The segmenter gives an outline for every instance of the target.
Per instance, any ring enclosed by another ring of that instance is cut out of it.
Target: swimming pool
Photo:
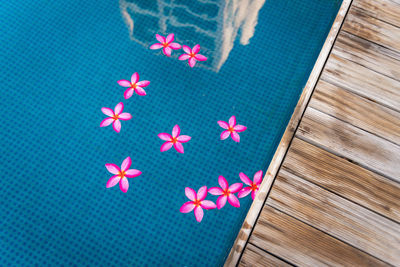
[[[0,9],[2,109],[5,119],[1,125],[2,204],[0,208],[0,260],[8,265],[51,265],[218,266],[223,265],[252,202],[252,195],[260,180],[258,171],[265,173],[273,156],[340,6],[342,1],[331,0],[289,1],[280,0],[258,1],[186,1],[180,0],[150,1],[64,1],[6,2]],[[231,193],[224,190],[235,184]]]

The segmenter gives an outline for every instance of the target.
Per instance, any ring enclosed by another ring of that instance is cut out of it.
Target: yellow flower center
[[[120,178],[123,179],[121,178],[125,177],[126,172],[125,171],[121,171],[119,174]]]
[[[177,137],[173,137],[171,140],[171,141],[173,144],[177,143],[178,139],[177,141]]]
[[[199,207],[201,203],[201,201],[197,199],[194,201],[193,200],[193,205],[194,203],[195,207]]]
[[[234,132],[234,128],[229,126],[228,130],[230,133]]]
[[[131,84],[131,88],[134,89],[136,89],[137,86],[135,82],[134,84]]]
[[[119,115],[116,114],[112,117],[114,120],[118,120],[119,119]]]

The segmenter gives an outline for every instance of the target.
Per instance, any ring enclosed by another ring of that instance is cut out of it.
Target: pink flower
[[[151,82],[146,80],[142,81],[139,81],[139,75],[136,71],[131,77],[131,81],[125,80],[119,80],[118,83],[119,85],[124,87],[128,87],[124,93],[124,95],[125,99],[129,99],[133,94],[133,92],[135,92],[139,95],[143,96],[147,94],[143,88],[143,87],[147,87],[150,83]]]
[[[163,48],[163,52],[166,56],[170,57],[171,55],[172,49],[176,50],[181,48],[181,45],[172,41],[174,41],[174,34],[169,34],[166,38],[163,36],[156,34],[156,39],[161,43],[156,43],[150,46],[150,49],[154,50],[158,49]]]
[[[256,172],[252,181],[243,173],[241,173],[239,174],[240,178],[243,182],[244,183],[249,186],[242,189],[240,191],[238,194],[238,198],[242,198],[246,196],[251,192],[252,193],[251,196],[254,201],[254,199],[256,194],[262,181],[262,177],[263,173],[261,169],[260,171]]]
[[[217,206],[212,201],[206,200],[205,199],[207,195],[207,188],[208,187],[204,186],[198,190],[197,195],[196,193],[192,188],[186,187],[185,190],[185,194],[191,201],[185,203],[181,206],[180,211],[182,213],[186,213],[191,212],[194,208],[194,213],[195,217],[198,222],[202,222],[201,221],[204,215],[203,208],[207,210],[210,209],[215,209]]]
[[[198,44],[194,46],[193,49],[185,45],[183,45],[183,49],[186,53],[187,54],[183,54],[177,59],[181,60],[185,60],[189,59],[188,62],[190,67],[194,67],[197,61],[206,61],[207,59],[208,58],[198,53],[200,50],[200,45]]]
[[[114,174],[108,181],[106,185],[107,189],[108,188],[115,186],[118,182],[121,190],[125,193],[126,193],[129,187],[129,183],[127,179],[128,178],[133,178],[138,176],[141,175],[141,171],[134,169],[129,169],[131,165],[131,159],[132,158],[128,157],[122,162],[121,168],[120,168],[116,165],[111,163],[105,164],[105,165],[107,169],[110,173]]]
[[[213,187],[208,190],[209,193],[213,195],[220,195],[217,200],[217,208],[220,209],[225,206],[227,200],[232,206],[236,207],[240,207],[240,203],[238,199],[234,194],[235,193],[239,192],[242,188],[242,183],[236,183],[230,186],[229,185],[227,181],[223,176],[219,176],[218,181],[218,182],[221,187],[221,188],[217,187]]]
[[[122,113],[124,106],[122,102],[119,102],[115,107],[114,112],[112,109],[105,107],[101,108],[102,112],[106,115],[110,117],[105,119],[100,123],[100,127],[104,127],[110,125],[112,122],[113,126],[113,129],[118,133],[120,132],[121,128],[121,124],[120,120],[130,120],[133,116],[129,113]]]
[[[160,151],[163,152],[169,150],[172,146],[180,153],[184,153],[184,149],[182,143],[185,143],[192,139],[190,138],[192,137],[185,135],[180,135],[180,128],[178,125],[174,125],[172,132],[172,135],[171,135],[167,133],[162,133],[158,134],[158,137],[166,142],[161,146]]]
[[[238,133],[238,132],[242,132],[246,130],[247,128],[246,126],[240,125],[236,125],[236,118],[237,117],[233,116],[229,119],[229,125],[227,122],[223,121],[218,121],[218,123],[222,128],[226,129],[226,130],[222,132],[220,136],[221,140],[224,140],[230,136],[231,136],[234,141],[239,142],[240,142],[240,137]]]

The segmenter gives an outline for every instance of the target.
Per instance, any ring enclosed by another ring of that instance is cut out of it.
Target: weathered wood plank
[[[324,81],[321,79],[317,85],[309,105],[310,106],[318,110],[370,132],[400,145],[400,113],[368,100],[355,94]]]
[[[331,54],[329,59],[321,76],[321,79],[327,81],[340,87],[353,92],[373,101],[389,107],[394,110],[400,111],[399,102],[400,104],[400,83],[397,81],[353,62],[340,57],[334,54]]]
[[[322,232],[299,221],[267,205],[264,207],[253,233],[250,239],[250,243],[254,244],[263,249],[265,249],[278,256],[287,260],[295,265],[304,266],[387,266],[383,262]]]
[[[400,52],[400,29],[395,26],[370,16],[361,9],[356,6],[352,6],[344,24],[342,30],[352,33],[366,39],[388,48]]]
[[[339,239],[386,262],[395,265],[400,263],[400,228],[398,224],[390,220],[317,186],[286,171],[282,170],[279,174],[267,202],[271,206],[282,211]]]
[[[265,266],[284,267],[293,266],[289,264],[288,264],[276,257],[266,252],[251,244],[248,244],[244,252],[240,262],[238,266],[245,267],[254,267]]]
[[[394,180],[400,183],[400,146],[394,144],[390,142],[358,128],[312,108],[308,107],[296,134],[300,138],[319,145],[333,151],[340,156],[345,157],[362,166],[365,168],[370,169]]]
[[[398,27],[400,27],[400,0],[358,0],[353,2],[353,6],[358,7],[356,8],[362,9],[365,14],[389,23]]]
[[[304,179],[320,186],[358,204],[385,216],[395,221],[400,222],[400,184],[367,170],[344,159],[334,155],[322,149],[297,138],[296,137],[293,141],[286,157],[282,168]]]

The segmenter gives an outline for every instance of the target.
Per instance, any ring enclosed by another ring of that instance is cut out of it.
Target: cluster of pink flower
[[[253,201],[258,190],[262,180],[262,170],[256,172],[252,182],[245,173],[240,173],[239,176],[242,182],[248,186],[243,188],[243,183],[236,183],[229,186],[228,182],[223,176],[219,176],[218,181],[220,187],[212,187],[207,190],[207,186],[202,187],[196,192],[192,188],[186,187],[185,190],[185,194],[190,201],[183,204],[180,209],[180,213],[188,213],[194,210],[194,214],[197,221],[201,223],[204,213],[203,209],[207,210],[216,208],[220,209],[224,207],[227,201],[231,206],[239,208],[240,206],[240,202],[238,198],[243,198],[251,193]],[[219,196],[215,204],[214,202],[205,199],[208,193]],[[234,194],[237,193],[237,196]]]
[[[207,59],[208,58],[203,55],[199,54],[200,49],[200,45],[198,44],[191,48],[189,46],[183,45],[182,46],[178,43],[174,42],[174,34],[170,34],[166,37],[156,34],[156,39],[160,42],[154,44],[150,46],[150,49],[155,50],[162,49],[163,53],[167,56],[170,57],[172,52],[172,50],[178,50],[182,48],[183,49],[185,53],[180,55],[178,59],[181,60],[188,60],[188,63],[190,67],[194,67],[197,61],[206,61]]]

